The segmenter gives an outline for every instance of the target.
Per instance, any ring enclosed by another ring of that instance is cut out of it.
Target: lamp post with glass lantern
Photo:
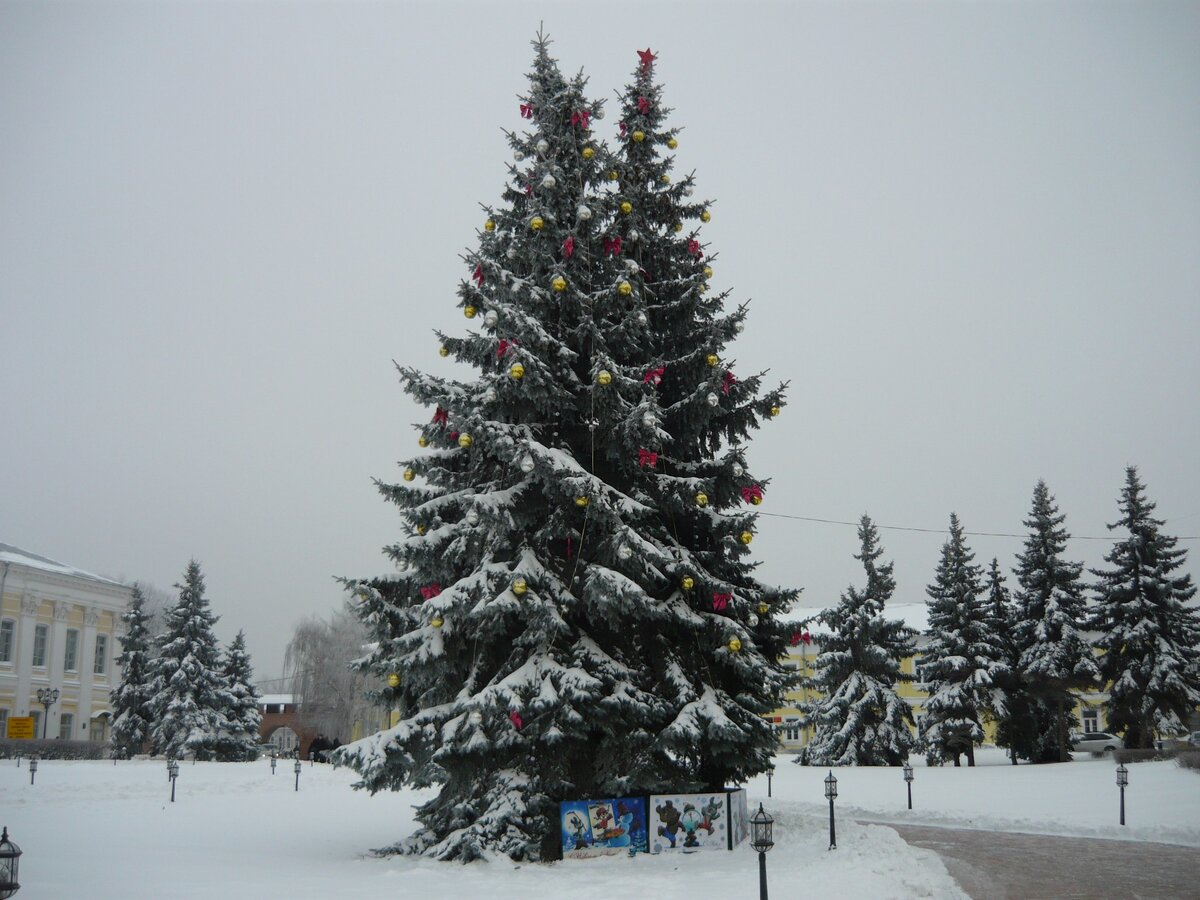
[[[302,767],[301,761],[297,758],[294,763],[295,783],[295,791],[298,791],[299,778]]]
[[[277,762],[277,754],[276,750],[272,749],[270,761],[270,767],[273,776],[275,774]]]
[[[1120,764],[1117,768],[1116,772],[1117,778],[1116,782],[1120,790],[1120,825],[1125,826],[1125,802],[1124,800],[1125,788],[1128,784],[1128,770],[1124,764]]]
[[[912,784],[914,776],[912,765],[905,761],[903,768],[903,778],[907,785],[908,801],[908,809],[912,810]]]
[[[0,900],[6,900],[14,895],[19,890],[18,873],[19,858],[22,854],[21,848],[9,839],[7,827],[3,827],[0,837]]]
[[[834,802],[837,796],[837,779],[832,774],[831,769],[825,781],[825,796],[829,801],[830,842],[829,849],[836,849],[836,842]]]
[[[178,764],[175,760],[171,760],[168,764],[168,773],[171,784],[171,803],[175,802],[175,797],[176,781],[178,774],[179,768]]]
[[[773,817],[766,813],[760,802],[760,808],[750,821],[752,832],[751,848],[759,853],[760,895],[760,900],[767,900],[766,854],[774,845],[772,836],[773,822]]]
[[[43,725],[43,734],[42,739],[45,740],[47,736],[48,720],[48,715],[50,707],[57,701],[60,695],[59,689],[55,688],[39,688],[36,693],[37,699],[44,706]]]
[[[33,786],[35,779],[36,773],[38,766],[38,757],[36,754],[30,757],[29,766],[31,780],[30,782]]]

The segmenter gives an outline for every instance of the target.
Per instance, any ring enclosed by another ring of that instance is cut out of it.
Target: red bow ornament
[[[702,258],[702,252],[698,240],[694,239],[689,239],[687,246],[688,252],[698,261]]]
[[[522,118],[531,119],[533,115],[533,108],[531,104],[520,104],[520,113]]]
[[[572,113],[570,121],[571,125],[581,125],[583,130],[588,130],[589,126],[590,112],[587,110],[577,111]]]
[[[714,611],[724,611],[727,607],[729,602],[732,598],[731,593],[721,593],[713,592],[712,603]]]
[[[569,259],[573,254],[575,244],[573,236],[569,236],[563,243],[562,246],[564,257]]]
[[[638,452],[639,458],[639,467],[644,467],[648,465],[652,467],[656,467],[658,456],[657,452],[648,450],[644,448],[640,448]]]
[[[439,406],[436,409],[432,420],[434,424],[440,424],[444,425],[448,423],[448,412]]]
[[[518,341],[514,339],[501,339],[498,345],[496,354],[498,358],[502,358],[517,347]]]
[[[627,124],[623,121],[619,123],[619,133],[622,138],[626,137],[627,131]]]
[[[420,592],[424,600],[428,600],[441,595],[442,589],[439,583],[430,583],[432,584],[420,588]]]
[[[763,494],[761,487],[757,485],[743,487],[741,491],[744,502],[752,503],[755,497],[761,501]]]
[[[619,236],[611,238],[604,238],[603,243],[603,253],[610,254],[615,257],[621,253],[622,247],[622,239]]]
[[[474,271],[472,277],[477,281],[477,285],[481,287],[484,282],[485,278],[481,263],[478,263]]]
[[[509,711],[508,718],[516,730],[520,731],[523,726],[523,720],[520,714],[515,711]]]
[[[798,631],[793,632],[790,641],[790,646],[798,646],[801,642],[811,646],[812,640],[810,633],[806,630],[802,632]]]
[[[448,436],[451,441],[456,441],[460,433],[457,431],[451,431]]]
[[[731,371],[726,371],[724,375],[723,386],[723,393],[728,395],[732,386],[736,384],[736,378]]]
[[[665,374],[665,367],[661,366],[656,368],[648,370],[644,375],[643,379],[643,383],[658,386],[661,382]]]
[[[639,96],[637,103],[638,107],[640,113],[645,114],[650,111],[650,104],[645,96]]]

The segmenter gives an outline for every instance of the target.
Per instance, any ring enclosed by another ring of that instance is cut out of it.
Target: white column
[[[48,650],[48,668],[50,687],[60,689],[59,701],[50,708],[46,728],[47,739],[58,735],[63,696],[64,664],[65,636],[70,609],[70,604],[58,600],[54,605],[54,620],[51,632]]]
[[[21,599],[21,616],[16,641],[17,684],[15,702],[15,716],[28,716],[31,708],[32,678],[32,663],[34,636],[39,602],[27,593]]]
[[[78,740],[90,738],[95,654],[95,643],[99,613],[95,608],[86,608],[82,638],[80,678],[77,718],[72,739]]]

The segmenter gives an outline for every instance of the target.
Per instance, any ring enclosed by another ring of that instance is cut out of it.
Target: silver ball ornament
[[[494,328],[498,322],[498,315],[493,309],[484,314],[483,323],[490,328]]]
[[[734,477],[740,477],[744,474],[744,470],[743,466],[738,463],[734,463],[731,470]]]
[[[545,189],[553,189],[556,185],[556,180],[552,174],[546,174],[541,182],[541,187]]]
[[[719,404],[719,398],[717,394],[711,391],[706,397],[706,401],[710,406],[715,407]]]
[[[536,148],[539,153],[544,154],[548,151],[549,145],[546,140],[542,139],[537,142]]]
[[[643,414],[642,421],[643,425],[648,428],[656,428],[658,424],[657,418],[653,412],[648,411]]]
[[[635,242],[639,240],[640,234],[637,229],[632,229],[628,232],[627,239],[631,242]]]
[[[479,524],[480,519],[478,511],[474,509],[470,509],[466,514],[465,519],[468,525],[475,526]]]
[[[617,553],[618,557],[622,560],[628,560],[632,555],[632,549],[626,545],[622,545],[618,548]]]
[[[577,209],[577,216],[582,221],[590,220],[592,216],[592,212],[589,207],[583,204],[580,204]]]
[[[535,465],[532,457],[527,455],[521,460],[520,465],[521,470],[526,474],[531,473],[534,469]]]

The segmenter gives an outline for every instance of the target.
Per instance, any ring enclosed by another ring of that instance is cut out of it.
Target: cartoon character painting
[[[722,810],[724,809],[724,797],[718,797],[714,796],[705,804],[701,808],[702,819],[700,827],[705,829],[710,836],[714,833],[716,820],[720,818]]]
[[[729,812],[727,793],[723,793],[655,795],[650,798],[650,804],[657,813],[658,824],[656,830],[661,840],[655,841],[653,852],[680,850],[687,852],[712,849],[729,849]]]
[[[696,833],[702,824],[703,818],[692,803],[685,803],[680,820],[680,824],[685,833],[684,849],[692,849],[700,846]]]
[[[657,830],[658,835],[667,838],[673,850],[676,846],[676,835],[680,828],[681,812],[675,808],[672,800],[667,800],[664,805],[657,805],[655,808],[659,818],[664,824],[659,826]]]
[[[581,858],[648,851],[648,838],[646,832],[645,798],[624,798],[583,801],[568,801],[560,804],[563,858]]]

